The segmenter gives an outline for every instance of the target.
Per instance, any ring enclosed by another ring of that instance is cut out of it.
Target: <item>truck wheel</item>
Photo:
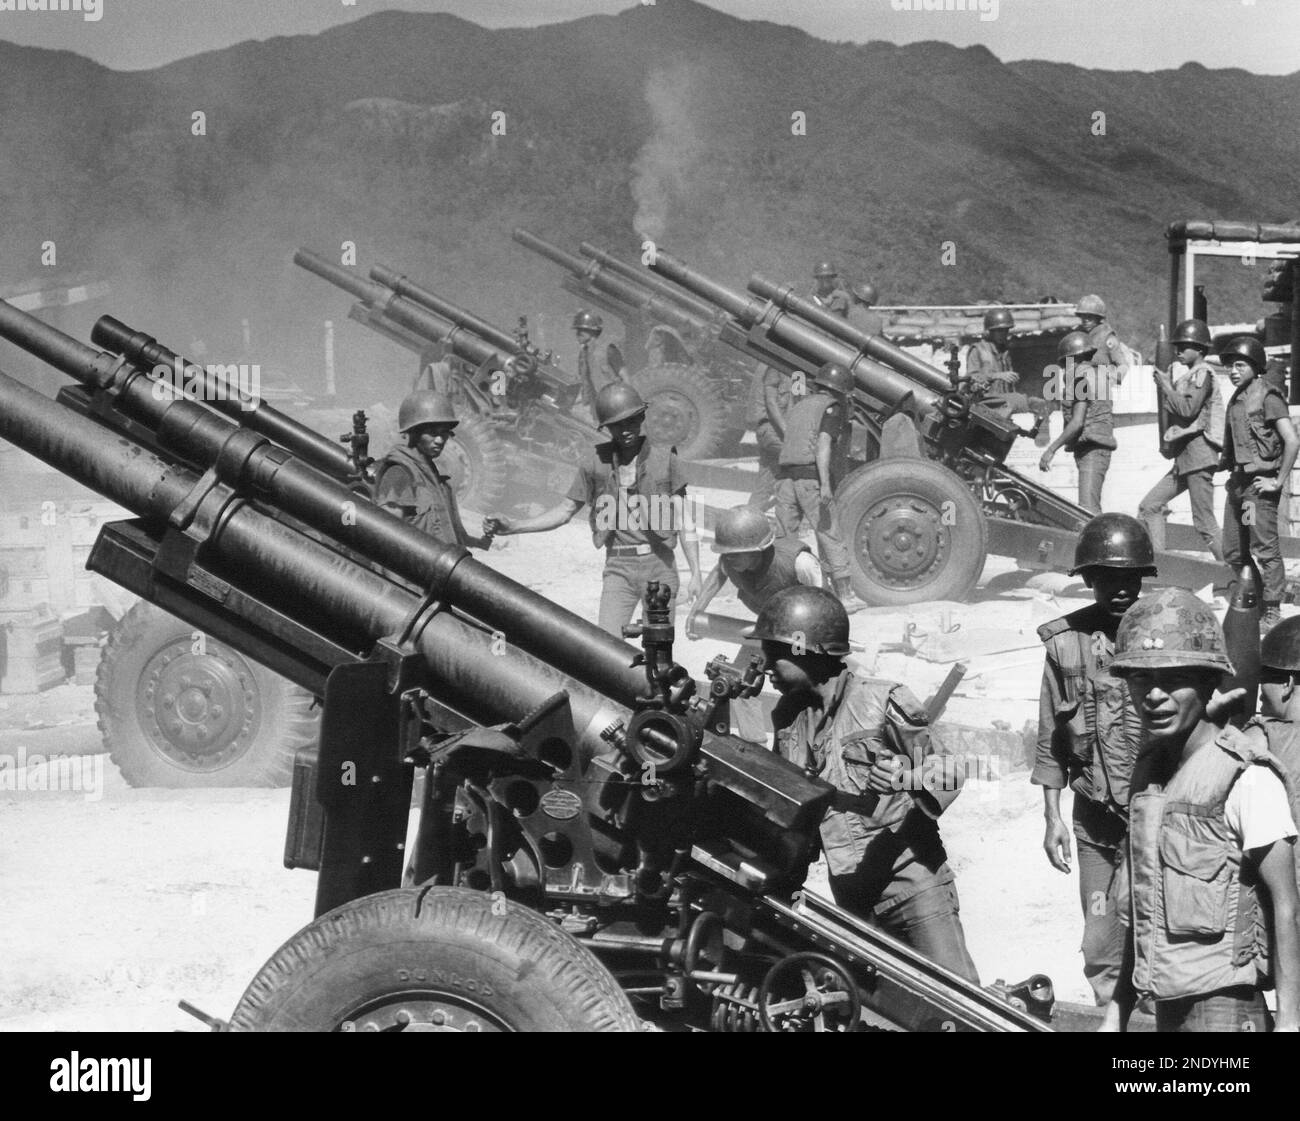
[[[310,694],[209,636],[202,636],[203,651],[195,653],[196,633],[190,625],[143,601],[132,607],[117,624],[102,655],[95,684],[96,713],[106,749],[128,783],[138,787],[223,787],[284,786],[290,782],[295,751],[317,739],[318,720]]]
[[[853,585],[860,597],[875,605],[901,605],[930,600],[963,600],[974,589],[986,562],[987,528],[981,509],[961,479],[946,468],[928,459],[901,457],[872,462],[849,474],[837,489],[834,502],[849,555]]]
[[[482,513],[491,512],[500,505],[506,493],[511,471],[509,448],[490,424],[474,414],[460,413],[462,418],[455,431],[454,438],[448,441],[438,461],[439,468],[450,477],[459,506]]]
[[[465,888],[424,887],[392,890],[360,898],[327,913],[297,933],[276,952],[249,985],[230,1018],[230,1031],[350,1031],[639,1032],[640,1020],[612,975],[589,951],[540,914],[510,900]]]
[[[706,368],[671,364],[645,369],[633,377],[634,386],[648,405],[644,431],[653,445],[676,446],[680,457],[687,462],[718,457],[726,445],[729,425],[728,407],[717,386],[710,379]]]

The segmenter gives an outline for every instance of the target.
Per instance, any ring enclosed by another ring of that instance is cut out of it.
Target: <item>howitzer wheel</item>
[[[126,780],[133,786],[179,787],[287,786],[296,751],[316,739],[319,724],[310,694],[216,640],[144,601],[123,616],[111,635],[100,662],[95,685],[96,709],[106,749]]]
[[[710,459],[719,456],[727,444],[729,428],[728,407],[718,387],[710,381],[707,368],[666,364],[645,369],[633,377],[634,386],[648,405],[644,431],[653,445],[676,446],[679,456],[686,461]]]
[[[503,897],[463,888],[425,887],[393,890],[356,899],[318,918],[283,945],[250,983],[230,1018],[231,1031],[306,1031],[637,1032],[642,1023],[612,974],[586,949],[542,915]]]
[[[859,595],[872,605],[901,605],[932,600],[963,600],[973,590],[983,570],[987,552],[987,526],[978,502],[958,476],[932,460],[901,456],[872,462],[851,473],[836,489],[835,501],[839,522],[849,554],[853,586]]]
[[[461,407],[457,415],[462,419],[438,460],[439,469],[450,478],[459,506],[481,513],[493,511],[500,505],[508,489],[511,471],[510,450],[489,422]]]

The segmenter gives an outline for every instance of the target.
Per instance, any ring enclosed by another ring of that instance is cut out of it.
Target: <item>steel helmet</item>
[[[421,390],[408,395],[400,404],[398,418],[398,428],[400,433],[404,434],[421,425],[438,424],[455,425],[459,423],[450,400],[447,396],[428,390]]]
[[[834,265],[828,261],[822,261],[817,264],[813,271],[814,278],[833,277],[838,277],[838,272]]]
[[[1095,316],[1099,318],[1106,318],[1106,307],[1103,300],[1095,294],[1087,294],[1080,299],[1076,306],[1076,314],[1080,316],[1087,315]]]
[[[1200,668],[1229,673],[1235,672],[1227,654],[1223,631],[1210,608],[1190,592],[1177,588],[1167,588],[1142,598],[1127,611],[1119,625],[1111,671],[1119,675],[1144,669],[1177,668]]]
[[[1294,616],[1277,623],[1264,637],[1261,644],[1260,657],[1261,665],[1266,668],[1290,672],[1300,672],[1300,616]]]
[[[1068,574],[1072,576],[1089,567],[1104,567],[1141,570],[1143,575],[1157,576],[1152,542],[1146,528],[1137,518],[1121,513],[1103,513],[1091,519],[1083,528],[1076,544],[1073,567]]]
[[[1225,366],[1229,366],[1237,359],[1243,359],[1252,365],[1257,374],[1263,374],[1267,364],[1267,358],[1263,345],[1253,336],[1242,335],[1233,338],[1221,348],[1219,355]]]
[[[984,314],[983,321],[985,332],[1000,328],[1011,329],[1015,327],[1014,318],[1011,312],[1004,308],[994,308]]]
[[[1208,352],[1212,342],[1210,332],[1205,322],[1199,319],[1191,318],[1181,322],[1175,327],[1171,341],[1176,344],[1188,344],[1201,347],[1203,351]]]
[[[597,424],[602,427],[642,414],[646,411],[647,405],[635,389],[623,382],[611,382],[600,389],[597,395],[594,408]]]
[[[572,327],[575,331],[580,330],[586,330],[592,332],[598,337],[603,331],[603,318],[598,314],[582,308],[576,313],[572,322]]]
[[[854,383],[853,377],[845,367],[836,363],[828,362],[819,369],[813,379],[814,384],[825,388],[838,395],[847,397],[852,390]]]
[[[1072,331],[1062,337],[1058,345],[1058,357],[1063,358],[1073,357],[1078,358],[1089,356],[1095,353],[1096,347],[1089,339],[1087,333],[1080,331]]]
[[[828,590],[803,585],[779,591],[764,604],[753,627],[744,633],[746,638],[778,642],[793,646],[801,646],[804,652],[831,655],[845,655],[849,653],[849,622],[848,615],[838,597]]]
[[[738,506],[720,513],[715,528],[715,538],[712,548],[715,553],[726,555],[736,553],[761,551],[772,545],[775,539],[775,529],[764,514],[750,506]]]
[[[861,282],[853,285],[851,289],[851,294],[859,301],[869,305],[875,305],[879,300],[879,294],[877,288],[872,284],[868,282]]]

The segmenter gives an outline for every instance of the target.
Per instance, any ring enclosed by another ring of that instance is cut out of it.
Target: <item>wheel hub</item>
[[[386,998],[355,1013],[341,1023],[339,1029],[344,1032],[480,1032],[502,1033],[511,1030],[504,1022],[473,1003],[439,994],[404,994]]]
[[[653,444],[684,446],[697,436],[700,422],[698,412],[687,396],[676,392],[669,391],[656,394],[648,406],[646,417],[646,431]]]
[[[947,560],[952,542],[942,520],[942,512],[925,499],[911,495],[894,495],[873,506],[862,519],[854,536],[854,548],[863,566],[872,576],[894,587],[914,587],[925,583]]]
[[[155,653],[144,668],[137,685],[137,707],[141,725],[154,748],[176,765],[191,771],[210,772],[227,766],[250,749],[261,722],[261,703],[252,670],[238,654],[211,643],[201,656],[191,652],[189,638],[178,638]]]

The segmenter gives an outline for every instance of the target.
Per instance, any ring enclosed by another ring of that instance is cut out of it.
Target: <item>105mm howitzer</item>
[[[276,953],[249,986],[228,1023],[235,1030],[638,1030],[643,1019],[724,1030],[848,1030],[869,1026],[922,1030],[1047,1030],[1025,1007],[1051,997],[1040,978],[1013,999],[969,984],[826,902],[790,900],[803,880],[833,788],[769,752],[724,734],[729,698],[753,687],[754,676],[716,662],[702,684],[675,664],[664,590],[651,588],[641,652],[375,507],[350,485],[203,403],[157,396],[147,371],[82,345],[6,307],[0,330],[82,383],[90,408],[68,408],[0,374],[0,435],[138,515],[102,530],[89,566],[310,690],[325,701],[319,744],[298,754],[285,857],[288,866],[318,871],[317,918]],[[421,814],[408,850],[411,793],[418,778]]]

